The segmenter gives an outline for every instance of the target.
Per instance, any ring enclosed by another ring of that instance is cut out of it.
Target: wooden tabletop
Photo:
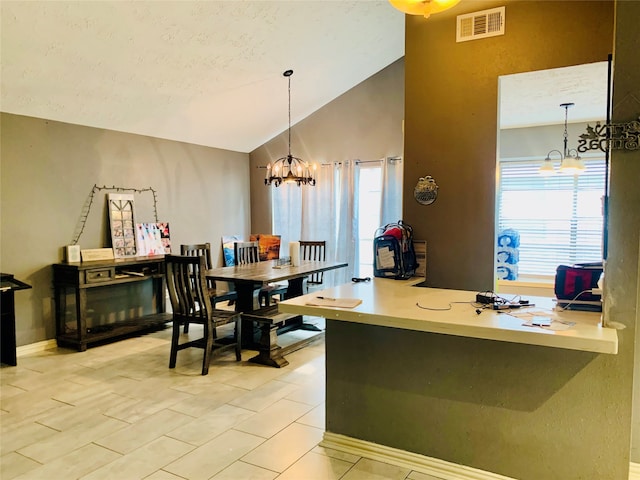
[[[257,263],[226,267],[220,267],[208,270],[206,273],[207,278],[213,280],[233,282],[269,283],[304,277],[316,272],[321,272],[345,267],[349,264],[347,262],[327,261],[302,261],[299,266],[284,265],[278,266],[276,261],[265,261]]]

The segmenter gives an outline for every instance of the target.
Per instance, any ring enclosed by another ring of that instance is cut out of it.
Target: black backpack
[[[396,223],[391,223],[381,227],[376,230],[373,243],[374,252],[374,276],[378,277],[400,279],[407,279],[413,276],[418,265],[416,260],[416,256],[413,241],[413,232],[412,227],[400,220]]]

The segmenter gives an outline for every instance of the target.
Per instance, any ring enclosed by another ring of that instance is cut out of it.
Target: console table
[[[55,308],[57,346],[75,348],[79,351],[85,351],[89,345],[146,330],[162,327],[171,319],[171,314],[166,313],[165,288],[165,265],[163,256],[155,256],[72,263],[59,263],[53,265],[53,279]],[[87,328],[87,292],[91,289],[106,289],[139,282],[152,282],[153,288],[154,313]],[[72,291],[75,297],[75,322],[67,322],[67,295]]]
[[[0,290],[1,294],[0,299],[0,358],[1,362],[13,366],[17,366],[16,343],[16,331],[15,308],[14,292],[18,290],[29,289],[33,287],[14,278],[13,274],[0,273]]]

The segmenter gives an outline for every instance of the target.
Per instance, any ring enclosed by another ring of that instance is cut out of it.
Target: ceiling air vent
[[[505,6],[476,12],[457,16],[457,24],[456,41],[460,42],[495,36],[504,34],[505,22]]]

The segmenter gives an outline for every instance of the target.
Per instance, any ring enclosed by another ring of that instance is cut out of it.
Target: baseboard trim
[[[512,478],[462,465],[456,464],[439,459],[409,452],[342,435],[329,432],[325,432],[320,446],[324,447],[409,469],[446,480],[516,480]],[[640,463],[630,462],[629,480],[640,480]]]
[[[34,343],[17,347],[16,352],[17,357],[20,357],[26,355],[38,353],[57,348],[57,343],[55,339],[50,339],[43,341]]]
[[[320,446],[356,455],[394,465],[447,480],[514,480],[512,478],[462,465],[456,464],[439,459],[409,452],[329,432],[325,432]]]

